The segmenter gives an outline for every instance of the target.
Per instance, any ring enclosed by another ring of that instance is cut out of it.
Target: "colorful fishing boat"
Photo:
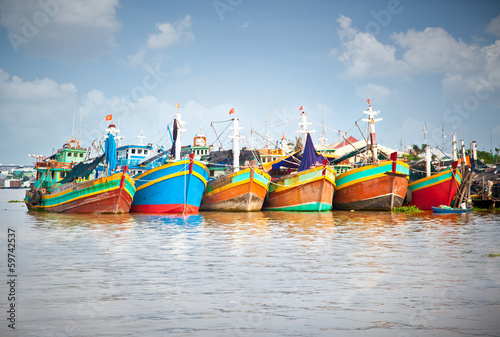
[[[440,205],[450,205],[461,183],[461,173],[456,168],[456,161],[454,167],[418,180],[409,183],[408,187],[411,192],[411,201],[407,205],[414,205],[422,210],[429,210]]]
[[[406,163],[399,161],[381,161],[377,164],[374,164],[352,169],[337,176],[336,192],[333,201],[333,209],[340,210],[391,210],[402,205],[407,193],[409,168]]]
[[[181,147],[181,135],[185,130],[182,129],[183,122],[180,114],[176,114],[174,120],[172,155],[174,153],[174,159],[166,162],[159,166],[148,170],[134,177],[137,189],[131,208],[131,212],[152,213],[197,213],[199,210],[201,199],[207,183],[208,175],[208,170],[205,165],[194,159],[194,154],[190,155],[189,158],[180,159]]]
[[[472,208],[454,208],[444,205],[442,205],[438,207],[432,207],[433,212],[436,213],[448,214],[451,213],[467,213],[471,212]]]
[[[367,164],[357,168],[353,168],[337,176],[336,194],[333,200],[333,209],[340,210],[391,210],[402,205],[406,196],[408,185],[409,166],[404,162],[397,160],[397,152],[391,153],[391,160],[385,160],[379,161],[375,131],[375,122],[381,120],[373,118],[380,113],[378,111],[373,111],[368,99],[368,109],[363,111],[369,118],[363,120],[369,123],[370,135],[370,141],[369,145],[372,155],[371,164]]]
[[[207,183],[207,187],[202,198],[200,209],[204,211],[260,211],[269,188],[270,176],[255,166],[255,160],[248,161],[246,157],[240,156],[239,141],[242,136],[239,133],[239,120],[233,117],[233,132],[232,139],[233,147],[232,151],[228,151],[227,157],[217,151],[213,153],[216,158],[231,157],[232,161],[232,172],[212,180]],[[245,164],[241,165],[241,161],[248,162],[245,168]],[[258,157],[258,153],[249,153]]]
[[[291,169],[292,167],[299,166],[297,171],[278,178],[271,181],[268,194],[263,206],[263,210],[278,211],[330,211],[332,207],[332,199],[335,191],[336,181],[335,172],[328,165],[328,160],[317,153],[308,130],[307,129],[307,117],[305,113],[302,113],[300,126],[303,139],[302,144],[306,143],[302,153],[296,152],[283,158],[276,163],[273,163],[271,167],[276,169],[284,165]]]
[[[25,203],[29,211],[39,211],[65,213],[128,213],[130,209],[135,192],[135,185],[133,180],[127,173],[126,166],[121,172],[113,173],[116,162],[116,144],[114,139],[113,130],[114,125],[110,125],[108,137],[106,141],[106,153],[88,163],[83,162],[87,150],[80,147],[79,141],[72,140],[54,155],[48,158],[38,158],[36,163],[37,177],[34,184],[30,190],[26,192]],[[91,179],[97,166],[104,160],[108,174],[99,178]]]

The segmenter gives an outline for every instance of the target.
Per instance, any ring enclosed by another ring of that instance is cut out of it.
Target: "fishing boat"
[[[194,153],[187,158],[180,158],[181,154],[181,134],[186,131],[181,126],[185,123],[181,119],[181,114],[174,115],[173,144],[171,152],[174,158],[173,160],[166,160],[159,166],[146,170],[142,173],[133,177],[137,187],[137,189],[131,208],[131,212],[149,213],[197,213],[199,210],[201,199],[207,183],[208,175],[208,170],[205,165],[194,159]]]
[[[454,213],[467,213],[471,212],[472,208],[455,208],[443,205],[442,205],[438,207],[434,207],[433,205],[432,209],[434,213],[441,213],[445,214]]]
[[[127,173],[127,166],[120,172],[114,172],[116,165],[116,143],[114,137],[115,127],[112,123],[108,129],[108,134],[105,145],[105,154],[94,159],[87,163],[83,161],[88,150],[80,147],[80,142],[72,139],[55,154],[48,158],[38,157],[35,166],[37,173],[35,182],[30,190],[26,192],[25,203],[29,211],[39,211],[65,213],[129,213],[136,189],[134,181]],[[103,176],[91,179],[96,170],[94,169],[104,161],[105,165],[105,172]]]
[[[373,118],[380,113],[373,110],[368,100],[368,109],[363,111],[369,118],[363,120],[369,123],[370,135],[370,141],[369,145],[372,157],[371,162],[361,166],[353,168],[337,176],[336,192],[333,201],[333,209],[340,210],[391,210],[402,205],[406,196],[408,185],[409,166],[405,163],[397,159],[397,152],[392,153],[389,160],[379,160],[377,146],[375,131],[375,122],[382,120]]]
[[[214,162],[216,166],[223,166],[227,169],[226,164],[232,164],[232,170],[226,174],[208,181],[207,186],[202,199],[200,209],[204,211],[260,211],[269,188],[270,176],[255,165],[255,159],[259,160],[259,156],[258,152],[250,151],[244,151],[242,156],[239,147],[240,139],[244,137],[239,134],[240,127],[238,118],[233,118],[232,121],[232,151],[214,151],[208,161]]]
[[[429,148],[427,146],[425,158],[426,166],[426,176],[420,179],[410,182],[408,187],[411,192],[411,200],[406,204],[415,206],[422,210],[429,210],[440,205],[450,205],[461,183],[462,175],[457,169],[457,162],[454,161],[451,168],[432,174],[431,168]]]
[[[271,181],[268,194],[263,205],[263,210],[276,211],[330,211],[332,207],[332,199],[334,194],[336,183],[335,171],[328,165],[328,160],[316,152],[309,130],[307,128],[307,116],[303,111],[300,124],[304,147],[302,151],[297,151],[289,155],[284,157],[271,165],[271,168],[276,169],[283,167],[288,167],[287,175],[277,177]],[[298,169],[293,172],[290,171],[294,168]]]

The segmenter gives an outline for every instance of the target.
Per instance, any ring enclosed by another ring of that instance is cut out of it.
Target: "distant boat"
[[[369,117],[365,121],[369,122],[370,132],[370,146],[372,154],[372,163],[359,167],[351,169],[337,176],[336,192],[333,201],[333,209],[340,210],[391,210],[402,205],[407,194],[409,168],[407,164],[401,161],[397,160],[397,152],[391,153],[391,160],[379,160],[378,156],[375,132],[375,122],[382,119],[373,118],[380,112],[373,110],[369,103],[369,108],[363,112]]]
[[[260,211],[269,188],[270,176],[256,166],[253,156],[259,156],[258,152],[244,151],[251,154],[251,161],[246,164],[241,165],[241,159],[239,146],[239,142],[241,137],[239,133],[239,120],[233,117],[233,133],[232,137],[233,147],[232,151],[214,151],[209,159],[215,162],[228,163],[232,164],[230,168],[224,166],[224,170],[231,169],[232,172],[208,181],[201,203],[200,210],[207,211]],[[247,158],[243,157],[244,163]]]
[[[181,114],[176,114],[174,120],[172,155],[174,153],[174,160],[167,161],[159,166],[146,170],[142,173],[134,177],[137,189],[131,208],[131,212],[150,213],[197,213],[199,210],[201,199],[207,183],[208,175],[208,170],[205,165],[194,159],[194,153],[188,158],[180,159],[181,147],[181,135],[184,131],[182,128]]]
[[[470,208],[454,208],[442,205],[438,207],[432,207],[433,212],[436,213],[467,213],[471,212],[472,209]]]
[[[278,168],[283,165],[290,167],[297,167],[298,170],[290,174],[285,175],[271,181],[268,194],[263,206],[263,210],[276,211],[330,211],[332,208],[332,199],[335,191],[336,179],[335,173],[332,168],[328,166],[328,160],[317,153],[308,130],[304,127],[308,124],[306,114],[302,113],[301,132],[306,139],[304,149],[302,153],[296,152],[288,156],[283,157],[279,162],[272,164],[272,168]]]
[[[127,173],[126,166],[122,172],[113,173],[116,163],[116,144],[114,138],[114,124],[109,126],[105,149],[107,153],[88,163],[84,163],[84,158],[87,150],[80,147],[79,141],[71,140],[54,155],[48,158],[38,158],[36,165],[37,176],[34,184],[30,190],[26,192],[25,203],[29,211],[38,211],[68,213],[128,213],[130,209],[135,192],[135,183]],[[99,178],[91,179],[95,169],[104,159],[106,166],[106,175]]]

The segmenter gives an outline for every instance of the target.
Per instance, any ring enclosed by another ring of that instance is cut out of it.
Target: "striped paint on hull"
[[[335,172],[329,167],[325,167],[321,166],[295,174],[285,176],[277,180],[271,182],[268,194],[262,209],[272,211],[330,211],[332,206],[331,202],[334,194],[336,181]]]
[[[133,179],[128,176],[128,174],[117,173],[107,177],[98,178],[94,180],[76,183],[69,183],[54,189],[49,192],[42,193],[40,201],[37,205],[31,205],[33,194],[30,190],[26,192],[25,203],[29,211],[38,211],[64,213],[81,213],[85,214],[96,213],[128,213],[130,209],[135,192],[135,185]]]
[[[335,196],[333,200],[333,209],[340,210],[392,210],[393,208],[402,206],[408,187],[408,180],[409,168],[407,164],[399,161],[396,164],[396,172],[392,173],[392,161],[384,161],[376,165],[370,165],[350,170],[342,174],[337,177],[337,187]]]
[[[193,161],[190,169],[190,159],[182,159],[175,162],[166,164],[150,170],[134,178],[137,188],[131,208],[131,212],[151,213],[198,213],[202,196],[206,186],[208,177],[208,169],[201,163],[197,161]]]
[[[201,202],[200,210],[205,211],[260,211],[269,188],[270,176],[266,173],[257,168],[247,168],[237,172],[209,181]]]
[[[451,203],[461,183],[461,175],[459,171],[454,172],[450,169],[431,176],[417,180],[409,184],[409,188],[412,193],[411,202],[407,205],[413,205],[422,210],[432,210],[432,207],[437,207],[441,205],[449,206]]]

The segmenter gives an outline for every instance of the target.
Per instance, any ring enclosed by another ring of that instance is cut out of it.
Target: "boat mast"
[[[373,110],[368,98],[367,102],[368,102],[369,107],[368,105],[368,109],[363,111],[363,113],[367,115],[369,119],[363,119],[363,121],[368,122],[368,125],[370,133],[370,145],[373,157],[373,161],[378,161],[377,145],[375,129],[375,122],[382,121],[382,118],[375,119],[374,116],[378,115],[381,111],[375,111]]]
[[[233,118],[233,125],[231,128],[233,131],[233,135],[228,138],[232,138],[233,152],[233,172],[238,172],[239,170],[239,164],[240,152],[239,143],[241,138],[244,138],[244,136],[240,135],[239,130],[243,128],[239,126],[239,122],[238,118]]]
[[[301,128],[302,129],[297,132],[300,134],[301,134],[302,147],[302,151],[304,150],[307,134],[315,132],[315,130],[309,130],[307,126],[313,124],[307,122],[307,116],[305,112],[303,111],[300,116],[301,117],[301,121],[298,124]]]
[[[181,134],[187,130],[182,128],[182,127],[185,123],[186,122],[181,120],[181,114],[175,114],[174,117],[174,122],[177,123],[178,128],[177,131],[177,136],[175,140],[175,160],[179,160],[180,158],[182,145],[181,144]]]
[[[453,162],[457,161],[457,148],[456,135],[454,132],[452,135],[452,160]]]

